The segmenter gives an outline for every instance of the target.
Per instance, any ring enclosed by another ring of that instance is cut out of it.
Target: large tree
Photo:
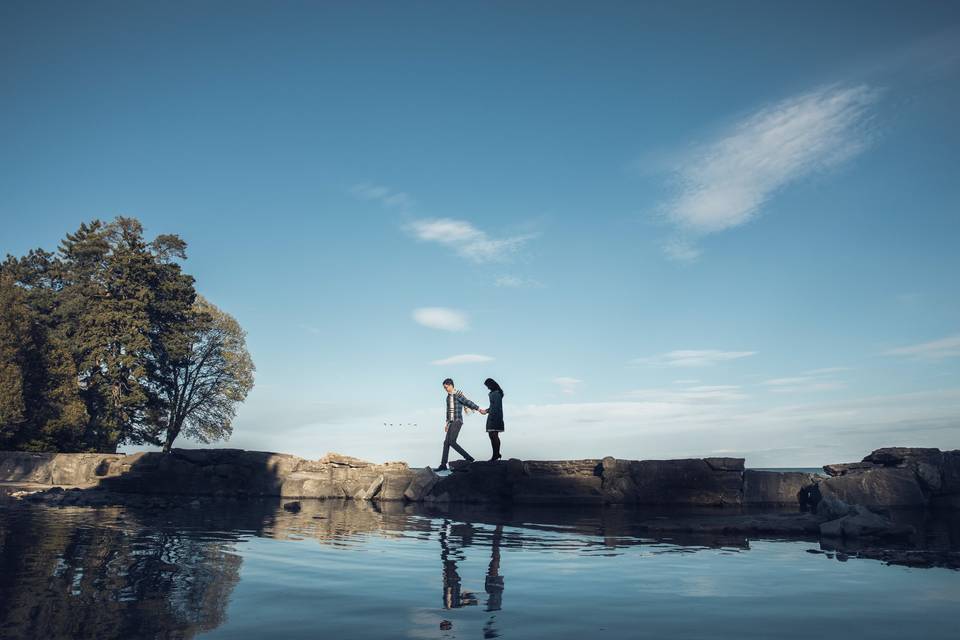
[[[83,435],[88,416],[81,398],[76,369],[70,352],[63,340],[44,323],[43,318],[29,303],[30,293],[16,285],[13,276],[0,270],[0,448],[24,450],[84,450]]]
[[[159,372],[159,390],[161,413],[158,423],[164,427],[163,449],[168,452],[178,436],[183,435],[206,443],[228,437],[232,432],[232,422],[238,404],[244,400],[253,386],[255,366],[246,348],[245,339],[246,333],[235,319],[198,294],[191,317],[192,324],[185,356],[172,362]]]
[[[115,451],[120,443],[169,445],[180,433],[206,441],[228,434],[235,403],[243,400],[252,383],[252,364],[243,344],[243,333],[237,322],[205,301],[198,303],[193,278],[183,272],[178,261],[186,259],[186,243],[176,235],[159,235],[151,242],[144,241],[142,225],[134,218],[119,217],[108,223],[95,220],[66,235],[55,254],[38,249],[21,258],[9,256],[0,266],[0,448],[67,451]],[[197,360],[198,349],[211,342],[218,349]],[[192,389],[189,400],[168,390],[182,386]],[[220,376],[206,377],[216,365],[223,369]],[[215,381],[216,394],[203,385]],[[205,371],[202,377],[195,374],[198,367]]]
[[[15,285],[12,276],[0,273],[0,446],[15,441],[18,436],[22,437],[22,429],[28,418],[27,409],[24,396],[24,374],[29,364],[27,360],[30,356],[30,328],[34,315],[24,301],[25,295]]]

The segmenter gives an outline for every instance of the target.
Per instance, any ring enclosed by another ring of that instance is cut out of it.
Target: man
[[[443,386],[447,393],[446,404],[446,421],[444,429],[446,433],[444,441],[441,465],[434,471],[444,471],[448,469],[447,464],[449,453],[451,447],[470,463],[474,460],[456,441],[463,423],[462,411],[464,406],[470,409],[478,411],[482,414],[486,414],[486,410],[481,409],[478,405],[466,398],[461,391],[456,390],[452,379],[448,378],[443,381]]]

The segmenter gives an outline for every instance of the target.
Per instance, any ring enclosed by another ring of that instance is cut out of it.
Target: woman
[[[491,378],[487,378],[484,383],[489,390],[489,407],[487,410],[487,417],[486,428],[493,450],[493,454],[490,461],[494,461],[501,458],[500,449],[501,445],[500,440],[500,433],[504,431],[504,427],[503,408],[502,404],[504,393],[499,384]]]

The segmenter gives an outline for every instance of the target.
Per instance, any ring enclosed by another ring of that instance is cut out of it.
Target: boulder
[[[320,464],[330,464],[358,468],[371,466],[373,463],[361,459],[332,452],[329,452],[317,461]]]
[[[850,514],[852,509],[850,505],[833,495],[825,495],[816,506],[816,515],[826,521],[830,521],[839,519]]]
[[[924,461],[918,461],[914,469],[915,474],[923,489],[927,492],[935,495],[941,491],[943,484],[940,467]]]
[[[741,458],[717,457],[704,458],[704,460],[714,471],[730,471],[743,472],[745,469],[745,459]]]
[[[119,462],[126,456],[122,454],[106,454],[92,453],[66,454],[35,452],[0,452],[0,481],[33,483],[40,484],[83,486],[96,484],[101,478],[119,474],[120,470]]]
[[[415,475],[403,492],[402,497],[407,500],[415,502],[419,502],[428,494],[439,479],[439,477],[429,466]]]
[[[876,468],[861,472],[823,479],[817,484],[821,497],[832,496],[851,504],[862,505],[868,507],[900,507],[921,508],[925,506],[927,501],[912,470],[904,468]]]
[[[609,503],[616,503],[635,502],[637,488],[630,474],[630,461],[616,459],[608,456],[601,461],[601,473],[604,502]]]
[[[528,504],[601,504],[604,500],[601,472],[601,461],[596,459],[581,459],[558,461],[528,461],[510,460],[507,465],[499,465],[503,470],[503,474],[497,482],[501,492],[511,496],[513,502]]]
[[[845,475],[848,473],[855,473],[874,468],[881,465],[877,465],[871,462],[859,462],[855,463],[829,464],[822,467],[825,472],[830,476],[838,476]]]
[[[952,450],[943,452],[940,465],[941,479],[941,487],[937,495],[960,495],[960,450]]]
[[[450,502],[469,503],[509,502],[516,497],[507,479],[507,466],[496,462],[475,462],[469,465],[455,466],[453,473],[438,478],[428,491],[419,493],[425,497],[431,495],[435,497],[446,493]]]
[[[328,474],[312,472],[294,472],[285,478],[280,490],[280,497],[315,498],[344,498],[350,496],[352,492],[348,493],[343,487],[331,482]]]
[[[864,458],[862,462],[888,467],[904,467],[913,462],[922,460],[931,461],[938,466],[942,455],[940,449],[932,448],[888,447],[875,450]]]
[[[715,470],[703,459],[682,459],[680,460],[650,460],[630,462],[630,476],[636,488],[633,502],[640,504],[662,505],[673,504],[696,505],[708,506],[737,505],[742,503],[742,474],[737,471]]]
[[[745,470],[743,478],[743,503],[756,505],[765,504],[795,505],[800,506],[803,490],[818,481],[818,477],[813,474],[798,472],[785,472],[750,470]]]
[[[364,500],[371,500],[379,493],[384,481],[384,477],[382,474],[377,476],[371,484],[367,486],[367,488],[362,490],[355,495],[355,499]]]

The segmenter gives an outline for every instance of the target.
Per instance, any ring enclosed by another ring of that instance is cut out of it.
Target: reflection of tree
[[[178,533],[134,523],[119,521],[120,509],[74,510],[19,509],[1,521],[7,543],[0,550],[0,633],[3,637],[46,638],[85,637],[108,638],[151,637],[189,638],[218,626],[223,620],[229,596],[239,579],[240,556],[232,552],[233,538],[218,539]]]

